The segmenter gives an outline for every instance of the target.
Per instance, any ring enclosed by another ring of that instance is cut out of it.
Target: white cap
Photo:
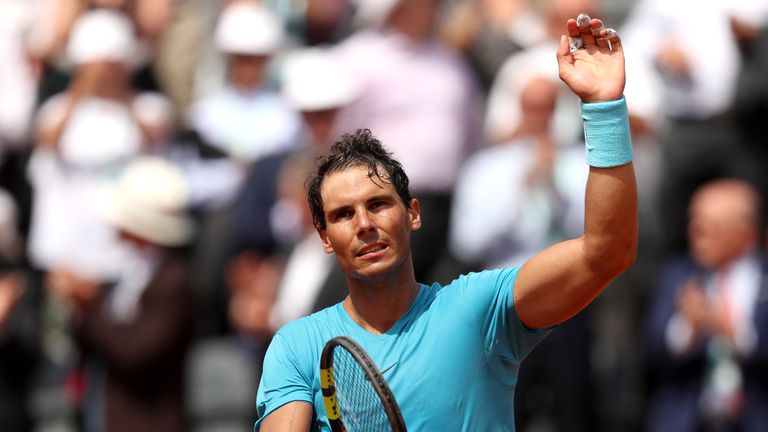
[[[353,101],[358,94],[358,88],[353,82],[352,78],[346,74],[342,68],[338,67],[330,51],[323,48],[310,48],[305,50],[295,51],[285,60],[283,74],[283,93],[285,97],[294,108],[300,111],[318,111],[342,107]]]
[[[186,213],[188,190],[183,176],[180,170],[161,157],[139,157],[129,164],[121,174],[116,186],[111,191],[103,212],[108,221],[125,231],[159,245],[170,246],[181,246],[190,240],[194,231],[192,221]]]
[[[215,39],[217,46],[222,52],[252,55],[268,55],[277,51],[282,45],[284,38],[284,32],[279,18],[269,9],[257,3],[249,1],[238,1],[227,6],[221,14],[216,28]]]
[[[70,34],[67,49],[67,57],[75,64],[80,64],[103,60],[115,61],[131,65],[137,61],[138,54],[138,45],[132,22],[124,15],[115,11],[104,9],[98,9],[84,13],[74,24]]]

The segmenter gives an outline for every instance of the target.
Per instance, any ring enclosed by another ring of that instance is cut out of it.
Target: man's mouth
[[[357,254],[358,257],[362,257],[366,255],[372,255],[378,252],[382,251],[388,247],[384,244],[381,244],[377,243],[372,245],[366,246],[360,249]]]

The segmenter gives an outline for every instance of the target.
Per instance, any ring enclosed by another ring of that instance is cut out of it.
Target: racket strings
[[[343,349],[334,350],[333,365],[337,397],[343,420],[348,432],[368,432],[391,431],[392,429],[383,405],[372,383],[361,366],[347,350]]]

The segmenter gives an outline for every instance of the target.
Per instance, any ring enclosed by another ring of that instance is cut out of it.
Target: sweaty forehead
[[[334,172],[326,176],[321,185],[320,192],[324,205],[326,209],[350,204],[355,201],[364,200],[374,196],[391,194],[395,195],[396,191],[391,183],[383,181],[374,175],[370,177],[368,168],[364,166],[357,166]]]

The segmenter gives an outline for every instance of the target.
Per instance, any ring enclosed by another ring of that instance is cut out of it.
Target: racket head
[[[323,349],[320,362],[321,386],[327,416],[333,432],[384,431],[405,432],[406,428],[398,405],[384,377],[365,351],[353,340],[344,336],[338,336],[328,341]]]

